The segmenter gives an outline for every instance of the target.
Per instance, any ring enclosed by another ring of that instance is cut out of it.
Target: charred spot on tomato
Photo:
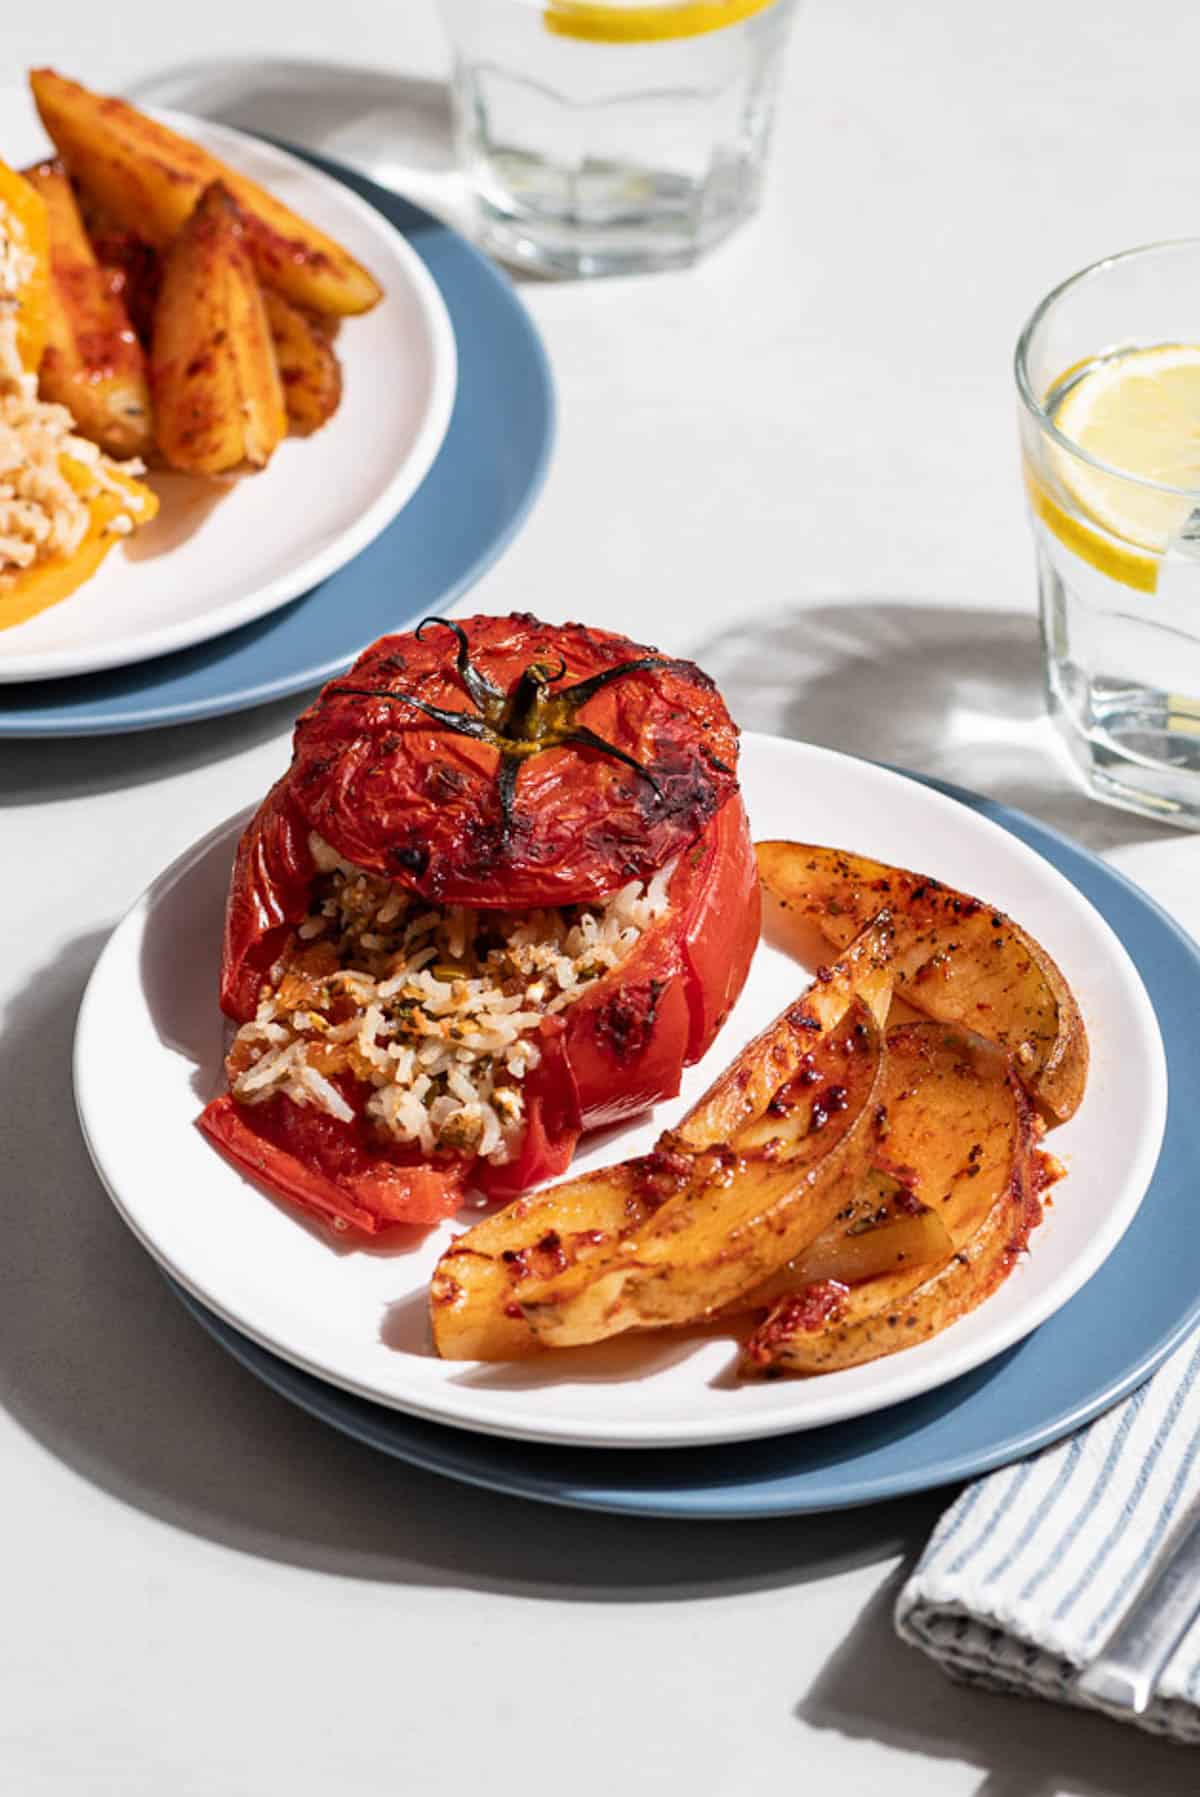
[[[412,841],[391,846],[387,852],[388,858],[395,868],[419,877],[423,876],[428,868],[430,857],[428,847],[423,843]]]
[[[332,758],[325,756],[318,756],[305,765],[301,770],[298,776],[298,782],[301,786],[306,787],[319,783],[324,779],[332,765]]]
[[[618,1062],[633,1059],[644,1052],[651,1038],[660,1000],[665,987],[665,980],[652,979],[648,982],[616,988],[595,1010],[592,1027],[597,1040]]]
[[[637,802],[644,815],[667,821],[683,821],[691,828],[699,828],[719,807],[726,795],[727,783],[714,778],[714,771],[729,777],[730,771],[713,758],[696,754],[683,758],[668,749],[645,768],[646,784],[637,795]]]

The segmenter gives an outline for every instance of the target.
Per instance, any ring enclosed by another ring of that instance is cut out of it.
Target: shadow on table
[[[25,740],[13,739],[0,743],[0,807],[34,805],[111,791],[171,777],[241,753],[288,731],[315,694],[315,689],[244,710],[226,717],[113,736]],[[288,751],[281,749],[280,772]]]
[[[359,169],[381,185],[402,193],[470,236],[471,210],[467,188],[458,169],[449,89],[445,82],[350,64],[228,57],[181,64],[143,76],[129,92],[138,103],[173,107],[224,124],[306,148]],[[509,277],[519,282],[523,271],[512,268]]]
[[[169,107],[305,148],[356,168],[383,186],[403,194],[470,238],[475,220],[468,186],[458,168],[449,85],[437,80],[360,66],[284,59],[227,57],[187,62],[145,75],[129,89],[129,98],[144,105]],[[506,276],[516,285],[545,278],[517,263],[504,262]]]
[[[43,1446],[107,1493],[181,1529],[276,1561],[388,1583],[454,1586],[593,1601],[668,1599],[786,1586],[899,1554],[923,1540],[941,1504],[935,1497],[802,1522],[666,1523],[558,1510],[486,1493],[398,1463],[326,1428],[266,1389],[222,1352],[182,1309],[101,1191],[71,1114],[69,1071],[74,1020],[84,984],[104,939],[98,931],[69,945],[0,1016],[0,1059],[23,1074],[0,1085],[0,1148],[6,1172],[0,1197],[0,1401]]]
[[[973,1797],[1128,1797],[1179,1797],[1194,1784],[1186,1749],[1099,1716],[1019,1698],[998,1696],[953,1683],[921,1654],[899,1642],[891,1622],[895,1599],[909,1568],[905,1564],[873,1596],[796,1709],[796,1717],[811,1729],[829,1730],[855,1740],[871,1740],[929,1760],[962,1761],[980,1768],[982,1776]]]
[[[767,729],[830,748],[894,763],[964,785],[1025,811],[1098,853],[1180,835],[1175,829],[1096,802],[1077,784],[1045,725],[1037,622],[1031,615],[865,598],[856,601],[798,602],[765,617],[751,616],[697,647],[697,659],[717,679],[742,726]]]
[[[141,77],[128,92],[139,104],[172,106],[236,128],[296,142],[359,167],[386,185],[407,174],[451,172],[456,165],[449,91],[443,82],[355,65],[272,58],[223,57],[185,62]]]

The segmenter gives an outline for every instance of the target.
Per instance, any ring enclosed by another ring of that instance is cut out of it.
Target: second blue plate
[[[813,1512],[874,1502],[972,1477],[1048,1444],[1083,1424],[1140,1384],[1200,1318],[1200,1232],[1194,1228],[1195,1185],[1200,1159],[1200,1110],[1187,1103],[1170,1106],[1162,1153],[1151,1187],[1125,1237],[1095,1277],[1062,1310],[1002,1357],[922,1397],[855,1420],[798,1434],[714,1448],[661,1450],[564,1449],[478,1435],[405,1416],[326,1384],[250,1342],[176,1287],[180,1298],[224,1347],[265,1383],[327,1423],[393,1456],[478,1485],[557,1504],[634,1514],[713,1519]],[[1020,838],[1058,868],[1099,910],[1123,942],[1147,987],[1159,1020],[1174,1092],[1190,1093],[1200,1085],[1200,1039],[1194,1021],[1200,1005],[1200,950],[1150,899],[1104,863],[1030,818],[984,798],[929,781]]]
[[[0,738],[75,736],[122,733],[231,713],[315,686],[347,666],[368,643],[420,616],[446,607],[481,576],[519,529],[543,481],[553,435],[553,396],[549,366],[533,325],[506,278],[458,234],[423,210],[341,165],[295,150],[373,205],[400,230],[436,280],[455,330],[459,386],[445,441],[426,479],[392,524],[346,567],[288,606],[257,622],[183,651],[101,674],[0,687]]]

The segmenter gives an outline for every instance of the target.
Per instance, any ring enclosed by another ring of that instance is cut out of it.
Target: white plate
[[[515,1437],[598,1446],[664,1446],[722,1442],[803,1429],[871,1411],[939,1385],[1009,1347],[1066,1302],[1107,1257],[1132,1219],[1154,1169],[1166,1117],[1166,1069],[1157,1023],[1139,976],[1109,926],[1058,872],[1001,828],[913,781],[830,751],[766,737],[744,739],[743,782],[754,834],[829,842],[929,872],[1011,912],[1049,947],[1078,994],[1092,1038],[1092,1071],[1084,1104],[1051,1142],[1070,1168],[1027,1257],[986,1305],[936,1338],[878,1363],[812,1380],[737,1385],[727,1341],[635,1338],[509,1367],[439,1362],[428,1345],[424,1296],[435,1261],[462,1221],[381,1249],[348,1249],[262,1193],[219,1155],[194,1126],[200,1107],[221,1088],[224,1031],[215,996],[224,897],[239,820],[223,825],[160,877],[117,928],[95,968],[80,1014],[74,1063],[78,1109],[94,1163],[126,1221],[161,1264],[211,1309],[258,1342],[317,1375],[366,1397],[444,1423]],[[581,1154],[580,1169],[643,1151],[769,1018],[804,987],[806,974],[787,954],[763,940],[741,1001],[708,1057],[687,1075],[682,1096]]]
[[[66,600],[20,625],[0,631],[0,684],[87,673],[143,660],[200,642],[276,610],[346,564],[396,516],[424,478],[445,436],[455,398],[456,360],[453,332],[442,298],[419,257],[387,220],[345,187],[291,155],[232,129],[158,109],[153,115],[193,138],[342,242],[380,281],[385,295],[371,313],[344,321],[336,344],[344,375],[343,400],[331,421],[313,437],[285,439],[264,471],[224,486],[178,475],[151,478],[163,501],[159,517],[134,539],[112,550],[98,573]],[[48,143],[26,92],[0,90],[0,157],[20,167],[48,153]]]

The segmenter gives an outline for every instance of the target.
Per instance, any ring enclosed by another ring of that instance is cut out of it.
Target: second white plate
[[[0,630],[0,683],[59,678],[134,663],[207,640],[277,609],[319,583],[359,553],[399,512],[423,480],[446,434],[457,388],[454,334],[442,298],[423,263],[389,221],[347,188],[298,158],[238,131],[182,115],[155,111],[155,116],[203,145],[343,243],[379,280],[385,296],[368,315],[345,320],[336,342],[344,379],[342,402],[332,420],[310,438],[284,440],[266,470],[224,485],[179,475],[151,476],[162,502],[159,517],[142,533],[112,551],[97,575],[64,601],[20,625]],[[30,99],[22,89],[0,90],[0,157],[18,168],[48,153],[48,144]]]
[[[1157,1023],[1140,978],[1108,925],[1059,873],[1007,832],[945,797],[870,764],[794,742],[751,736],[744,739],[743,784],[754,835],[829,842],[930,873],[1012,913],[1048,946],[1077,992],[1091,1035],[1092,1067],[1085,1103],[1051,1143],[1070,1169],[1025,1260],[984,1306],[937,1337],[883,1361],[814,1380],[740,1384],[731,1377],[733,1350],[726,1341],[640,1337],[506,1367],[440,1362],[430,1348],[425,1303],[430,1273],[448,1238],[472,1218],[377,1248],[345,1248],[266,1196],[217,1154],[194,1126],[200,1107],[221,1088],[224,1030],[215,995],[224,899],[240,819],[222,826],[159,878],[120,924],[100,957],[81,1009],[74,1062],[78,1110],[96,1167],[128,1224],[168,1272],[237,1329],[314,1374],[368,1398],[447,1424],[513,1437],[581,1445],[660,1447],[732,1441],[805,1429],[877,1410],[947,1382],[1014,1344],[1069,1299],[1112,1252],[1141,1201],[1157,1160],[1166,1112],[1166,1069]],[[680,1097],[586,1150],[576,1163],[580,1170],[644,1151],[760,1027],[806,985],[805,970],[764,939],[741,1000],[705,1061],[689,1071]]]

